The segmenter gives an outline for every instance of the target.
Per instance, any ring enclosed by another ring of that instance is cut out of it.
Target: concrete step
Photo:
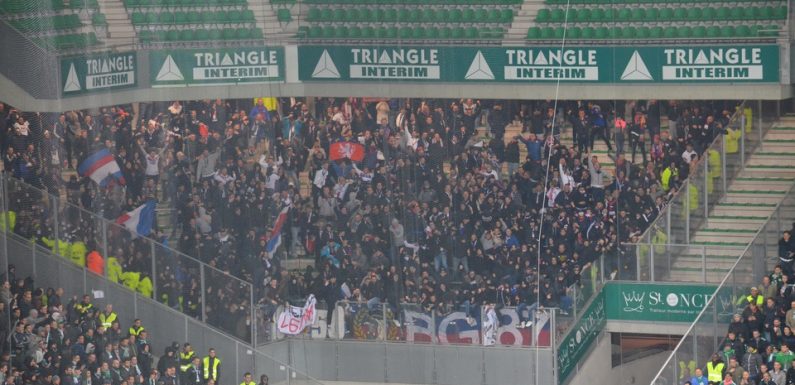
[[[794,182],[783,179],[750,178],[736,178],[731,184],[729,188],[731,190],[763,190],[774,191],[784,193],[792,187],[793,183]]]
[[[733,245],[744,245],[751,242],[756,234],[756,231],[752,230],[726,229],[720,229],[712,228],[710,229],[703,229],[697,230],[693,236],[691,236],[691,242],[700,243],[725,243],[729,242]]]
[[[716,229],[725,229],[732,230],[730,229],[751,230],[756,231],[764,224],[766,218],[758,217],[760,219],[738,219],[730,217],[714,217],[710,216],[707,221],[709,228]]]
[[[772,213],[775,207],[775,204],[756,204],[752,205],[740,203],[725,202],[717,205],[713,208],[711,215],[722,216],[763,216],[766,218]]]
[[[795,140],[795,131],[791,130],[769,130],[764,137],[765,140]]]
[[[759,155],[753,154],[751,158],[747,160],[747,165],[757,166],[773,166],[777,168],[782,168],[784,169],[789,168],[795,171],[795,156],[769,155]]]
[[[785,178],[795,176],[795,167],[787,166],[774,165],[760,164],[754,164],[749,160],[745,168],[748,171],[754,174],[763,173],[764,176],[769,177],[781,177]]]
[[[750,204],[770,204],[775,205],[780,201],[784,194],[776,195],[748,194],[740,194],[730,193],[723,198],[722,203],[737,204],[747,205]]]
[[[668,282],[704,282],[711,284],[718,284],[723,281],[728,271],[721,270],[715,271],[707,270],[706,277],[706,282],[704,279],[704,275],[700,269],[696,270],[684,269],[672,269],[667,277],[654,277],[657,279],[664,280]],[[757,283],[752,280],[752,274],[745,275],[738,275],[737,283],[741,284],[752,285]]]

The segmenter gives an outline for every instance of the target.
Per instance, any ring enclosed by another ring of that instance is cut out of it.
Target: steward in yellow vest
[[[101,326],[105,327],[105,330],[109,330],[114,322],[118,319],[117,314],[113,310],[112,304],[106,304],[104,312],[100,313],[99,319]]]
[[[711,361],[707,363],[706,367],[707,371],[707,378],[710,385],[719,385],[723,379],[723,374],[725,367],[725,362],[721,361],[719,356],[717,353],[713,353]]]
[[[216,351],[211,348],[208,353],[208,356],[204,357],[202,363],[203,369],[203,373],[205,381],[212,379],[216,384],[219,383],[220,373],[220,367],[221,361],[216,355]]]

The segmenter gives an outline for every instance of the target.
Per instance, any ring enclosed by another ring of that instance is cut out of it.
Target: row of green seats
[[[394,8],[361,9],[355,8],[348,9],[338,8],[310,8],[307,15],[308,21],[347,22],[376,22],[443,23],[447,22],[452,23],[470,22],[479,23],[509,23],[513,21],[513,11],[509,9],[492,9],[488,10],[484,8],[475,9],[469,8],[465,9],[437,10],[429,8],[422,9]]]
[[[236,10],[231,11],[205,12],[189,11],[191,12],[163,12],[159,13],[151,12],[147,13],[137,12],[132,13],[131,20],[133,25],[158,24],[203,24],[226,23],[243,23],[255,21],[253,11],[249,10],[242,11]]]
[[[247,5],[247,0],[124,0],[125,6],[129,8],[144,7],[195,7],[218,6],[237,6],[239,5],[243,6]]]
[[[442,28],[432,27],[428,28],[418,27],[349,27],[336,27],[328,26],[324,27],[314,26],[310,28],[303,27],[299,29],[298,36],[302,38],[319,39],[415,39],[501,39],[505,33],[502,28],[484,28],[468,27]]]
[[[60,50],[80,48],[90,47],[99,44],[99,40],[97,38],[95,33],[90,33],[70,34],[35,38],[31,39],[36,43],[46,48],[54,48]]]
[[[238,40],[258,39],[262,39],[263,35],[261,30],[256,28],[228,28],[224,29],[210,29],[188,30],[151,31],[145,30],[139,32],[139,39],[142,43],[161,42],[192,41]]]
[[[75,14],[71,14],[69,15],[60,15],[49,17],[42,17],[26,18],[11,20],[8,21],[13,27],[23,32],[34,32],[56,30],[76,29],[82,26],[79,16]]]
[[[336,0],[332,1],[324,0],[304,0],[304,3],[329,5],[330,4],[374,4],[387,5],[391,4],[398,5],[414,4],[419,5],[437,4],[446,5],[515,5],[522,4],[524,0]],[[296,0],[271,0],[272,3],[278,3],[293,2]]]
[[[0,13],[16,14],[33,13],[39,13],[49,11],[55,12],[67,9],[78,9],[87,8],[94,9],[98,8],[98,0],[76,0],[70,1],[68,6],[61,0],[5,0],[0,3]]]
[[[588,27],[584,28],[574,27],[566,29],[562,27],[531,27],[528,31],[527,38],[532,40],[559,39],[564,38],[564,33],[566,39],[663,39],[686,38],[715,38],[760,37],[776,37],[779,32],[778,26],[748,26],[742,25],[737,27],[729,26],[712,26],[708,27],[702,26],[692,27],[688,26],[680,27],[614,27]]]
[[[770,6],[760,7],[724,7],[719,8],[707,7],[647,8],[626,8],[616,9],[612,8],[604,9],[600,8],[590,9],[570,9],[567,16],[564,10],[560,8],[539,10],[535,20],[540,23],[552,22],[587,23],[604,23],[638,21],[713,21],[736,20],[784,20],[787,16],[787,6],[774,7]]]
[[[668,4],[677,3],[688,4],[700,2],[713,3],[717,2],[734,3],[763,2],[783,2],[787,0],[703,0],[546,0],[546,3],[552,5],[564,5],[568,4],[572,5],[583,4],[599,5],[622,4]]]

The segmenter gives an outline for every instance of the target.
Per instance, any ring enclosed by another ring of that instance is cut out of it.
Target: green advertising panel
[[[651,47],[504,47],[497,48],[400,46],[368,47],[301,46],[298,50],[299,79],[303,81],[392,81],[435,82],[549,82],[553,81],[595,83],[650,83],[733,82],[779,82],[779,49],[774,45],[755,46]]]
[[[154,51],[150,55],[150,71],[151,83],[153,87],[164,86],[179,86],[192,85],[276,82],[284,80],[284,47],[252,47],[250,48],[215,49]]]
[[[599,333],[604,329],[606,323],[605,300],[604,290],[598,294],[579,320],[564,338],[559,345],[557,356],[558,376],[559,383],[564,383],[568,376],[571,375],[576,366],[584,357],[590,346],[596,338]]]
[[[604,290],[606,299],[607,316],[610,320],[633,321],[678,322],[692,323],[715,293],[716,286],[664,284],[637,283],[627,282],[609,282]]]
[[[68,57],[61,59],[60,65],[62,84],[62,92],[64,96],[78,95],[86,93],[130,87],[134,87],[137,83],[136,74],[137,64],[135,52],[126,52],[124,53],[107,53],[83,56]]]

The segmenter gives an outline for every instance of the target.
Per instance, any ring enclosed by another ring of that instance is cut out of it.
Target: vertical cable
[[[540,302],[541,256],[541,247],[544,219],[547,203],[547,196],[545,187],[539,218],[540,222],[538,231],[537,248],[536,285],[537,290],[536,297],[537,309],[541,308]],[[561,78],[559,75],[556,80],[555,95],[553,107],[552,126],[549,135],[553,138],[552,142],[554,145],[554,137],[556,126]],[[564,13],[563,35],[561,41],[561,55],[566,46],[566,39],[567,27],[570,5],[571,0],[567,0]],[[535,341],[536,350],[535,355],[535,364],[536,384],[540,383],[539,356],[539,344]],[[545,184],[549,184],[549,174],[552,151],[551,146],[547,156],[547,163],[544,180]],[[535,324],[533,330],[533,339],[536,339],[538,334],[534,329],[540,326]],[[556,333],[554,325],[550,325],[550,333]],[[558,68],[562,69],[562,61],[559,61]],[[548,139],[545,135],[544,142],[546,143]],[[553,356],[552,359],[555,360],[558,358]],[[550,322],[555,317],[550,317]],[[555,347],[551,347],[553,352]]]

